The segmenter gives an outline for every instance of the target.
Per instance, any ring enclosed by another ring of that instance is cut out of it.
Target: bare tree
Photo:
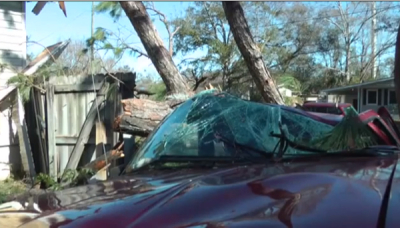
[[[377,10],[371,13],[369,5],[357,2],[348,3],[346,7],[342,7],[342,3],[338,2],[337,10],[328,9],[322,12],[322,18],[336,27],[340,32],[343,38],[344,44],[345,59],[344,64],[344,72],[348,83],[351,79],[350,67],[352,59],[362,57],[363,64],[360,69],[362,74],[363,74],[372,67],[374,59],[388,49],[393,45],[389,43],[382,46],[377,52],[370,56],[369,61],[365,57],[365,53],[370,47],[369,43],[365,43],[365,38],[363,35],[364,29],[368,26],[370,21],[378,15],[389,10],[391,7],[385,7]],[[360,39],[364,44],[360,56],[352,56],[352,48]]]

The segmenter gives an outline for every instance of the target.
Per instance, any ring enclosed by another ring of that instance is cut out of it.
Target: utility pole
[[[92,2],[91,15],[91,38],[93,38],[94,34],[94,2]],[[94,47],[95,46],[91,45],[91,57],[90,55],[92,66],[94,59]]]
[[[371,5],[372,18],[371,23],[371,59],[372,65],[371,72],[372,78],[376,78],[377,74],[376,60],[375,56],[376,52],[376,35],[375,31],[376,27],[376,3],[374,0]]]

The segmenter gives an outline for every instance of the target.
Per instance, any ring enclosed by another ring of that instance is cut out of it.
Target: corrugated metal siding
[[[55,127],[56,141],[57,143],[57,138],[69,138],[78,137],[82,127],[96,94],[93,92],[82,92],[80,93],[56,93],[54,98],[55,116]],[[56,151],[58,155],[59,172],[63,172],[75,144],[64,144],[56,143]],[[66,77],[62,76],[52,77],[50,83],[54,85],[74,85],[82,83],[84,81],[92,82],[90,77],[70,76]],[[94,143],[95,135],[95,128],[93,128],[89,141],[88,145],[86,145],[83,155],[83,160],[86,161],[96,159],[95,150],[96,147]],[[100,114],[104,115],[105,110],[102,110]]]
[[[3,68],[0,72],[0,87],[5,86],[8,79],[13,76],[17,72],[21,70],[25,67],[26,63],[26,39],[25,16],[25,2],[0,2],[0,63],[1,65],[5,64],[7,68]]]

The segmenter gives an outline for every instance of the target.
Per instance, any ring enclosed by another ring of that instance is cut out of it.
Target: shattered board
[[[327,152],[349,149],[356,149],[353,144],[349,145],[349,140],[343,137],[353,137],[354,133],[358,134],[362,131],[367,131],[361,137],[370,144],[374,144],[373,136],[364,123],[353,121],[359,117],[350,111],[346,118],[335,127],[312,118],[302,111],[296,109],[283,106],[250,102],[225,93],[216,94],[210,93],[204,93],[185,102],[166,118],[164,122],[148,137],[147,141],[138,153],[138,157],[153,158],[161,155],[190,156],[232,156],[235,152],[234,148],[227,149],[226,142],[230,142],[268,153],[276,153],[280,139],[272,134],[280,135],[284,134],[286,139],[298,145]],[[311,153],[305,149],[299,150],[292,146],[288,146],[284,154]],[[357,127],[355,131],[351,131],[345,126]],[[355,147],[363,147],[367,144],[359,143]],[[333,137],[334,141],[328,140]]]

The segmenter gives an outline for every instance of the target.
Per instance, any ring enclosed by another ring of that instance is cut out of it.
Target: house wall
[[[388,91],[394,91],[394,85],[393,83],[389,83],[387,84],[373,87],[371,86],[362,88],[361,97],[361,111],[365,111],[371,109],[376,111],[380,108],[378,107],[384,106],[388,109],[392,116],[395,121],[400,120],[399,115],[397,108],[397,104],[390,104],[389,102],[389,98]],[[378,104],[368,104],[365,97],[368,90],[376,90],[378,93]]]
[[[281,95],[285,97],[292,97],[292,90],[285,88],[280,88],[278,89]]]
[[[25,67],[26,63],[26,41],[25,14],[25,2],[7,1],[5,2],[1,1],[0,4],[0,89],[6,87],[6,83],[9,78],[15,75],[15,73],[21,70]]]
[[[346,95],[337,95],[329,94],[327,97],[327,102],[329,103],[333,102],[331,103],[345,103],[345,101]]]
[[[18,120],[17,115],[18,110],[16,100],[16,91],[15,89],[7,95],[0,103],[0,126],[2,130],[0,132],[0,180],[7,179],[13,170],[17,173],[20,172],[20,168],[22,167],[21,158],[19,151],[19,140],[17,132],[17,126],[16,124]]]
[[[25,2],[7,1],[5,2],[1,1],[0,4],[0,93],[6,93],[7,88],[7,80],[25,67],[26,63],[26,40],[25,17]],[[18,136],[17,131],[18,117],[17,119],[18,109],[15,102],[16,96],[16,90],[4,96],[4,100],[0,102],[0,124],[1,128],[0,135],[0,181],[8,177],[13,169],[18,172],[17,169],[22,167]]]
[[[389,104],[389,96],[384,94],[391,90],[394,90],[394,81],[386,82],[377,84],[364,86],[360,87],[360,108],[359,113],[371,109],[377,111],[381,106],[385,106],[390,112],[394,120],[400,120],[399,114],[398,113],[396,104]],[[328,94],[328,102],[336,102],[337,98],[339,103],[348,103],[353,104],[353,99],[357,99],[358,95],[358,89],[354,87],[354,91],[348,93],[344,95],[338,95]],[[376,90],[378,94],[378,100],[377,104],[368,104],[365,99],[366,99],[366,90]]]

